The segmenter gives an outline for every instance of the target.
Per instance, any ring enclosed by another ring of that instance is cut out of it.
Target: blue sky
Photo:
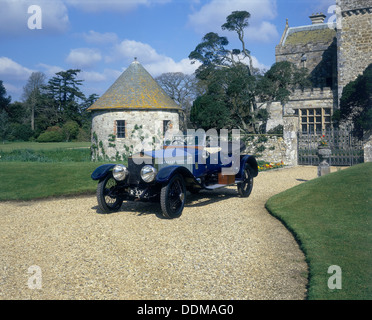
[[[87,95],[95,93],[101,96],[135,58],[155,77],[165,72],[182,72],[188,74],[194,73],[196,65],[191,65],[187,57],[206,33],[212,31],[228,37],[231,48],[239,47],[235,33],[222,31],[221,26],[232,11],[245,10],[251,13],[250,25],[246,31],[246,45],[254,57],[255,67],[268,68],[275,62],[275,47],[279,42],[288,17],[290,27],[310,24],[309,15],[315,12],[324,12],[329,20],[333,13],[328,13],[329,7],[334,4],[335,0],[148,0],[0,0],[0,77],[13,101],[21,99],[23,88],[32,71],[41,71],[49,78],[59,71],[74,68],[81,68],[80,78],[84,80],[83,92]],[[27,12],[30,5],[38,5],[41,10],[41,29],[28,29],[28,22],[35,11]]]

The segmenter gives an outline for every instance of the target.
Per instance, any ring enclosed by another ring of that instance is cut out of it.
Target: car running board
[[[210,185],[205,187],[206,190],[214,190],[222,188],[229,186],[236,185],[234,184],[238,183],[242,181],[235,181],[234,183],[230,184],[220,184]]]

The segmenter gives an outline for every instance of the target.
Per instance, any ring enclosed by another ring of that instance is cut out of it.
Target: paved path
[[[212,192],[203,191],[198,195],[188,194],[187,204],[180,219],[168,220],[161,218],[160,205],[144,203],[124,203],[121,212],[108,215],[98,214],[96,198],[90,196],[65,199],[25,202],[0,202],[0,299],[228,299],[304,299],[306,295],[307,269],[304,256],[294,239],[284,226],[264,209],[267,198],[284,190],[316,177],[316,167],[297,167],[260,173],[254,182],[254,188],[250,198],[244,199],[238,197],[235,187]],[[36,278],[35,270],[41,271],[41,282],[31,281]],[[41,289],[35,289],[36,284],[41,284]],[[31,266],[38,266],[34,269],[28,271]]]

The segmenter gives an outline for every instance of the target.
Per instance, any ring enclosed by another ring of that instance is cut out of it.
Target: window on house
[[[116,123],[116,134],[117,138],[125,138],[125,120],[117,120]]]
[[[165,134],[168,129],[168,127],[171,121],[169,120],[163,120],[163,135],[165,135]]]
[[[323,108],[325,109],[318,108],[316,109],[310,108],[308,109],[300,109],[301,128],[304,133],[321,133],[330,129],[331,127],[331,108]]]

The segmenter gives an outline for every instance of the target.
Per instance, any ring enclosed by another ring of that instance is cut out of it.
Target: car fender
[[[95,180],[100,180],[106,177],[110,170],[114,167],[115,167],[115,164],[104,164],[95,169],[91,176],[92,179]]]
[[[177,174],[181,174],[184,178],[187,186],[192,185],[200,185],[196,180],[194,176],[186,167],[180,166],[168,166],[159,170],[159,171],[156,177],[156,182],[159,183],[163,184],[167,184],[173,176]]]
[[[253,177],[257,177],[258,175],[258,165],[255,157],[250,155],[245,155],[241,157],[240,164],[240,168],[239,172],[236,176],[237,178],[241,178],[243,175],[244,169],[247,163],[249,165],[250,169],[250,171]]]

